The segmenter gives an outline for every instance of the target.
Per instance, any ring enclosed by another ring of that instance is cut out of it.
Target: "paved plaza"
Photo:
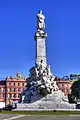
[[[25,115],[13,114],[0,114],[0,120],[80,120],[80,115],[31,115],[33,116],[29,115]]]

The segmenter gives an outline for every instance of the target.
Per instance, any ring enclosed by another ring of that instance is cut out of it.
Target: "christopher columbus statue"
[[[42,13],[42,11],[41,9],[37,15],[36,14],[37,20],[37,32],[35,34],[34,38],[36,41],[36,37],[43,37],[43,38],[47,37],[47,32],[46,34],[43,30],[45,29],[45,23],[44,19],[45,21],[45,17]]]
[[[37,15],[37,30],[43,30],[45,28],[45,24],[44,21],[45,17],[42,13],[42,11],[41,9]]]

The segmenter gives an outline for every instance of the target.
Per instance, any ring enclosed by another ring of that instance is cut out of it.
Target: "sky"
[[[1,0],[0,3],[0,79],[4,78],[7,76],[15,76],[17,72],[21,72],[24,76],[28,76],[29,74],[29,69],[33,66],[35,65],[35,44],[34,35],[36,31],[36,15],[40,9],[42,9],[45,16],[45,22],[46,26],[45,31],[48,35],[46,39],[46,46],[47,60],[47,64],[50,64],[53,75],[62,77],[66,75],[70,75],[72,73],[80,73],[80,0],[38,0],[28,0]]]

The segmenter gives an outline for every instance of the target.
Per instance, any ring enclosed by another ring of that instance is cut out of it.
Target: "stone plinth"
[[[41,98],[42,99],[35,101],[37,102],[30,103],[26,104],[28,103],[21,104],[17,104],[17,109],[15,110],[20,110],[24,109],[29,110],[37,110],[41,109],[45,110],[48,109],[52,110],[57,109],[65,109],[63,108],[68,109],[76,109],[76,105],[74,104],[69,104],[67,99],[65,98],[64,97],[63,93],[60,91],[56,92],[58,93],[49,94],[45,97]],[[35,95],[34,97],[36,97]]]

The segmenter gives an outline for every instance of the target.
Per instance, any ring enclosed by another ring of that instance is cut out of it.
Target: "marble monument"
[[[68,99],[69,98],[65,97],[63,92],[59,90],[58,85],[57,87],[56,81],[54,81],[55,76],[51,73],[50,65],[47,65],[46,54],[46,47],[45,42],[47,35],[48,34],[44,32],[45,26],[45,17],[42,13],[42,11],[41,9],[37,15],[36,14],[37,20],[37,29],[34,37],[36,44],[36,52],[35,50],[36,55],[35,62],[35,66],[30,69],[30,73],[29,76],[26,81],[27,81],[26,91],[25,89],[22,93],[22,102],[17,104],[17,110],[20,109],[57,109],[55,108],[60,109],[67,108],[71,109],[71,108],[75,109],[75,105],[73,105],[69,104]]]

